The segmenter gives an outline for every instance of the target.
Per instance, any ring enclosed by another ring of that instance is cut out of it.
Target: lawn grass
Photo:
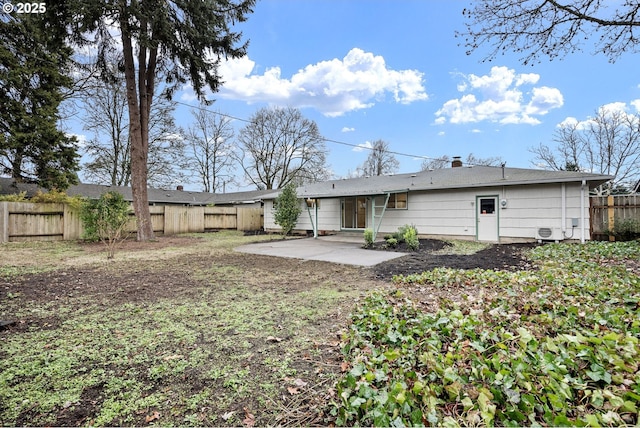
[[[24,270],[1,266],[5,281],[28,280],[38,273],[65,279],[70,268],[88,269],[89,278],[115,278],[114,293],[82,292],[65,285],[65,291],[51,300],[31,300],[28,295],[10,290],[1,297],[0,318],[29,321],[23,329],[0,332],[0,425],[107,425],[128,426],[145,424],[215,426],[262,425],[284,423],[283,413],[303,393],[310,399],[303,411],[321,413],[321,408],[310,409],[314,394],[324,395],[334,383],[337,363],[329,362],[331,348],[338,357],[336,335],[329,337],[329,331],[340,328],[338,319],[367,285],[357,286],[357,269],[340,267],[333,277],[308,264],[283,259],[281,268],[261,267],[254,256],[234,253],[232,247],[268,237],[244,237],[236,233],[197,234],[198,245],[127,253],[119,250],[114,261],[106,261],[105,254],[89,254],[71,243],[49,244],[43,247],[26,245],[6,246],[3,251],[16,251],[23,257],[47,259],[47,269],[38,269],[25,262]],[[133,293],[137,288],[124,282],[125,277],[144,279],[147,271],[184,272],[185,283],[143,300]],[[344,275],[353,277],[352,282],[339,280]]]

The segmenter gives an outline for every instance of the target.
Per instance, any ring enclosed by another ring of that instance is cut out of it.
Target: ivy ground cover
[[[436,269],[421,274],[394,277],[396,289],[390,292],[376,292],[364,299],[353,313],[350,327],[344,338],[344,374],[338,382],[333,412],[339,425],[374,425],[378,426],[429,425],[461,426],[476,425],[504,426],[616,426],[640,424],[640,280],[638,268],[640,241],[626,243],[551,244],[535,248],[529,255],[535,269],[514,272],[475,270]],[[451,299],[441,292],[435,305],[425,306],[410,297],[417,288],[452,292],[457,298]]]

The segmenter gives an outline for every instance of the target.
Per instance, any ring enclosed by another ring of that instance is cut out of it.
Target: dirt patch
[[[390,279],[395,275],[406,275],[418,273],[440,267],[460,269],[517,270],[531,269],[532,265],[526,258],[525,252],[539,244],[532,243],[516,244],[494,244],[473,254],[443,254],[437,253],[445,249],[450,245],[442,241],[426,239],[420,241],[419,251],[409,252],[406,256],[379,264],[374,269],[374,276],[378,279]],[[399,248],[404,251],[410,251],[401,247]],[[378,251],[382,249],[378,243]]]
[[[203,240],[199,237],[183,236],[159,236],[153,240],[145,242],[138,242],[133,238],[127,239],[117,244],[116,252],[120,251],[124,252],[153,250],[162,249],[170,247],[181,247],[193,245]],[[105,252],[105,245],[101,242],[85,242],[80,245],[85,252],[92,253]]]
[[[211,393],[216,399],[199,405],[193,413],[198,425],[270,425],[323,426],[327,424],[326,404],[335,399],[332,380],[341,373],[340,332],[347,324],[349,314],[358,297],[373,290],[389,287],[392,275],[416,273],[438,267],[501,269],[529,269],[523,252],[533,245],[495,245],[471,255],[439,254],[451,244],[435,240],[421,240],[421,250],[368,269],[338,264],[237,253],[229,249],[198,249],[203,237],[160,237],[152,242],[124,241],[117,250],[117,260],[83,265],[65,265],[53,271],[22,275],[10,280],[0,280],[0,318],[10,318],[12,308],[35,308],[15,319],[16,323],[0,331],[0,338],[35,331],[53,331],[65,336],[75,314],[117,314],[123,308],[137,313],[142,323],[157,309],[156,302],[169,302],[185,306],[188,315],[177,319],[179,324],[187,324],[200,335],[191,347],[158,350],[156,364],[178,364],[172,358],[189,354],[197,348],[206,351],[218,341],[227,343],[224,348],[217,349],[210,358],[235,359],[246,354],[242,367],[219,378],[211,369],[207,374],[197,367],[185,371],[175,384],[167,380],[155,381],[148,378],[151,368],[140,362],[132,370],[151,386],[148,393],[162,393],[166,400],[178,400],[170,392],[179,389],[192,397]],[[73,426],[90,424],[106,399],[106,386],[99,383],[86,387],[78,399],[53,410],[53,425]],[[191,310],[208,311],[200,302],[213,307],[225,300],[246,301],[257,294],[272,300],[258,302],[248,310],[255,313],[255,330],[243,333],[242,326],[225,327],[212,311],[205,317]],[[131,419],[113,419],[111,425],[148,425],[157,410],[165,424],[179,424],[185,408],[150,408],[132,414]],[[269,379],[267,386],[278,391],[277,400],[242,391],[254,379]],[[30,425],[40,416],[37,406],[24,411],[11,425]],[[104,252],[103,244],[81,244],[82,252],[90,254]],[[287,309],[298,304],[302,308],[293,320]],[[114,338],[127,334],[126,329],[111,328]],[[426,293],[417,300],[429,304],[435,298]],[[273,383],[274,371],[283,371],[277,383]],[[89,367],[85,370],[108,370],[109,366]],[[232,295],[226,291],[235,287],[241,292]],[[211,330],[221,331],[218,336],[209,336]],[[174,419],[169,419],[170,410],[177,413]],[[171,248],[179,248],[174,257]],[[288,346],[296,352],[287,354]],[[133,253],[139,258],[126,258]],[[265,333],[271,327],[275,332]]]

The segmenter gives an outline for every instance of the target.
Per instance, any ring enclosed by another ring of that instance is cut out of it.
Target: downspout
[[[562,182],[561,189],[561,229],[563,238],[566,238],[566,184]]]
[[[581,200],[580,204],[581,212],[581,244],[585,244],[585,192],[586,180],[582,178],[581,191]]]

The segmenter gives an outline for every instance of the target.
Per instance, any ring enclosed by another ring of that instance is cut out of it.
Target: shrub
[[[408,247],[413,251],[418,250],[420,243],[417,234],[417,229],[413,226],[408,227],[403,234],[403,238]]]
[[[97,200],[90,200],[85,202],[82,208],[81,217],[84,227],[84,238],[90,240],[95,241],[99,240],[107,246],[108,250],[108,258],[113,258],[116,245],[127,237],[126,229],[129,219],[130,207],[121,194],[112,191],[104,194]]]
[[[296,192],[296,186],[292,183],[288,183],[282,190],[276,201],[276,208],[274,214],[274,222],[281,227],[283,237],[286,237],[294,228],[297,223],[298,218],[302,210],[299,203]]]
[[[369,248],[373,246],[374,238],[374,234],[372,229],[368,228],[364,230],[364,237],[365,243],[364,248]]]
[[[30,202],[37,203],[61,203],[69,205],[73,209],[81,210],[85,202],[84,198],[80,196],[68,196],[65,192],[54,189],[48,192],[44,193],[39,190],[30,200]]]
[[[25,202],[27,201],[26,196],[26,192],[19,192],[21,193],[14,194],[0,195],[0,202],[6,201],[7,202]]]
[[[640,221],[633,219],[627,219],[623,220],[616,220],[614,227],[613,234],[617,240],[622,241],[629,241],[640,238]]]
[[[396,248],[398,244],[398,240],[396,238],[392,237],[389,238],[385,240],[388,247],[395,248]]]

